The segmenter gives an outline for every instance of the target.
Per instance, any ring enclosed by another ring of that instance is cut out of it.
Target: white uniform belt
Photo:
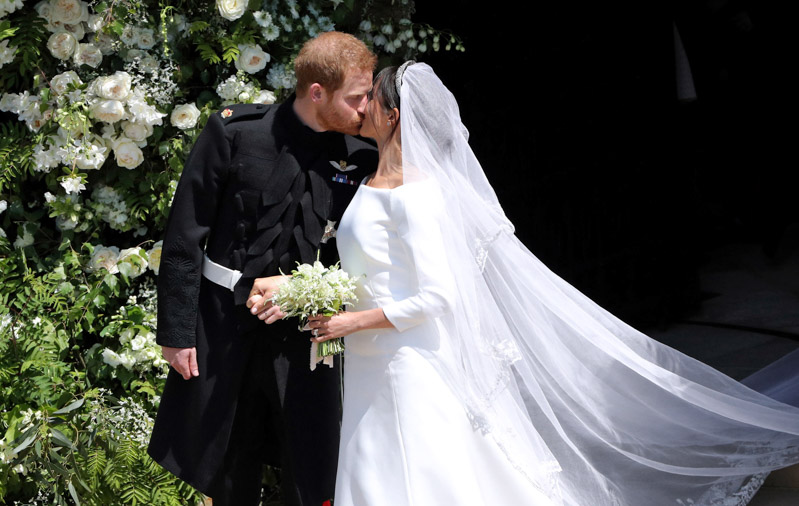
[[[243,274],[239,271],[230,269],[212,261],[211,261],[206,254],[203,261],[202,274],[209,280],[232,291],[233,291],[236,284]]]

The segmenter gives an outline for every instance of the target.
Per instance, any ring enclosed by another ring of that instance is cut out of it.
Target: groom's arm
[[[199,375],[199,371],[197,363],[195,347],[187,348],[175,348],[162,346],[162,354],[165,360],[186,380]]]

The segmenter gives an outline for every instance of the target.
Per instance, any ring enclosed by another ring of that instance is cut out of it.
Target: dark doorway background
[[[732,242],[756,242],[777,262],[785,228],[798,220],[797,186],[789,184],[797,163],[788,147],[795,144],[795,127],[784,131],[793,89],[788,54],[791,18],[774,2],[693,1],[671,2],[667,8],[643,2],[624,6],[595,2],[583,6],[573,2],[481,4],[477,11],[458,1],[417,1],[414,20],[461,35],[467,52],[438,52],[418,58],[430,64],[457,98],[470,141],[521,240],[554,271],[615,314],[640,328],[667,324],[690,312],[701,299],[696,271],[717,246]],[[678,83],[686,84],[686,75],[675,70],[682,60],[675,48],[675,25],[689,63],[697,99],[678,94]]]

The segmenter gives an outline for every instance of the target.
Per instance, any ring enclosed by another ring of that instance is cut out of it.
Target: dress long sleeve
[[[417,288],[416,293],[408,297],[383,306],[383,311],[386,317],[399,331],[403,331],[429,319],[441,316],[451,311],[455,298],[456,285],[445,255],[440,226],[442,217],[445,210],[439,188],[430,182],[425,181],[403,185],[393,191],[391,198],[391,213],[397,224],[397,233],[408,256],[414,262]]]
[[[164,237],[161,266],[158,282],[158,320],[157,343],[163,346],[176,347],[194,347],[196,339],[197,313],[205,242],[216,218],[219,195],[226,179],[231,156],[231,144],[222,119],[218,114],[212,114],[200,135],[185,164],[173,201]]]

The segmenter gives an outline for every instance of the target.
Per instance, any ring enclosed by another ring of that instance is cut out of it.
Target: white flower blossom
[[[90,14],[87,21],[86,20],[86,25],[87,29],[91,32],[100,32],[104,24],[105,17],[101,15],[95,14]]]
[[[296,84],[296,78],[293,70],[282,64],[277,65],[272,65],[267,73],[267,84],[274,89],[288,89],[293,88]]]
[[[49,192],[45,192],[44,195],[45,200],[47,203],[51,203],[56,201],[56,198],[53,194]]]
[[[12,13],[17,10],[23,7],[23,0],[2,0],[0,3],[0,18],[1,18],[8,14]]]
[[[66,24],[75,24],[88,20],[88,4],[80,0],[51,0],[50,5],[49,20],[52,22],[58,22]]]
[[[138,38],[139,32],[135,26],[131,25],[125,25],[119,37],[124,44],[128,46],[135,46],[138,42]]]
[[[14,241],[13,246],[18,249],[22,249],[31,245],[34,244],[34,236],[29,231],[27,227],[22,227],[22,233],[18,235],[17,239]]]
[[[59,95],[62,95],[68,92],[70,85],[82,85],[83,83],[77,73],[73,70],[69,70],[53,77],[50,81],[50,87],[53,92]]]
[[[137,46],[141,49],[150,49],[154,47],[156,43],[156,38],[153,29],[149,28],[143,28],[139,29],[137,37]]]
[[[163,244],[163,240],[159,240],[161,241],[156,242],[151,249],[147,251],[148,263],[149,266],[157,276],[159,273],[162,251]]]
[[[254,11],[253,14],[255,20],[258,25],[263,28],[268,28],[272,23],[272,17],[270,13],[265,11]]]
[[[270,24],[269,26],[263,29],[261,33],[263,38],[267,41],[273,41],[277,39],[280,35],[280,28],[274,24]]]
[[[143,93],[140,89],[136,88],[128,99],[127,104],[128,109],[132,117],[130,119],[135,122],[151,126],[162,124],[162,118],[167,114],[159,112],[154,106],[147,103]]]
[[[200,116],[200,111],[193,102],[189,104],[184,104],[176,106],[171,115],[170,120],[172,125],[182,130],[190,129],[195,127]]]
[[[140,147],[133,141],[124,137],[121,137],[113,143],[113,150],[117,164],[121,167],[129,169],[133,169],[139,166],[144,160],[144,155]]]
[[[8,205],[6,200],[0,200],[0,214],[4,212],[7,209]]]
[[[75,54],[78,47],[78,42],[74,35],[68,32],[59,32],[51,35],[47,43],[47,48],[54,57],[61,60],[67,60]]]
[[[124,101],[130,96],[131,92],[132,79],[131,75],[123,71],[116,71],[113,75],[107,76],[101,76],[94,80],[90,86],[91,91],[98,96],[105,99]]]
[[[79,194],[82,190],[86,189],[85,185],[82,182],[80,177],[65,177],[60,183],[63,188],[65,189],[68,194]]]
[[[261,90],[254,101],[254,103],[267,104],[271,104],[275,103],[276,99],[275,92],[268,90]]]
[[[76,65],[87,65],[93,68],[99,66],[102,61],[103,55],[99,48],[90,43],[80,43],[74,53],[73,60]]]
[[[95,271],[104,269],[113,274],[119,272],[117,265],[120,251],[116,246],[106,247],[101,245],[97,245],[89,262],[88,270]]]
[[[127,115],[123,103],[118,100],[98,100],[90,106],[90,112],[93,117],[101,121],[108,123],[114,123],[121,120]]]
[[[134,278],[137,277],[145,272],[147,268],[146,252],[140,247],[126,248],[120,252],[117,264],[119,272],[130,278]]]
[[[231,21],[235,20],[241,17],[246,10],[248,4],[247,0],[216,0],[216,4],[219,14],[224,18]]]
[[[235,63],[237,69],[252,74],[264,69],[269,61],[271,60],[271,56],[262,49],[260,45],[256,44],[257,45],[239,45],[240,54]]]
[[[116,367],[122,363],[120,356],[115,352],[111,349],[105,348],[102,352],[103,362],[113,367]]]
[[[146,144],[146,140],[153,132],[153,127],[150,125],[128,121],[127,120],[122,122],[121,126],[123,135],[129,139],[137,143],[138,147],[144,147]]]
[[[96,144],[92,144],[82,143],[76,151],[75,162],[78,168],[85,170],[97,170],[102,166],[106,159],[106,154],[107,148]]]
[[[7,64],[12,62],[14,58],[17,48],[16,46],[9,47],[9,40],[7,39],[0,42],[0,68]]]

